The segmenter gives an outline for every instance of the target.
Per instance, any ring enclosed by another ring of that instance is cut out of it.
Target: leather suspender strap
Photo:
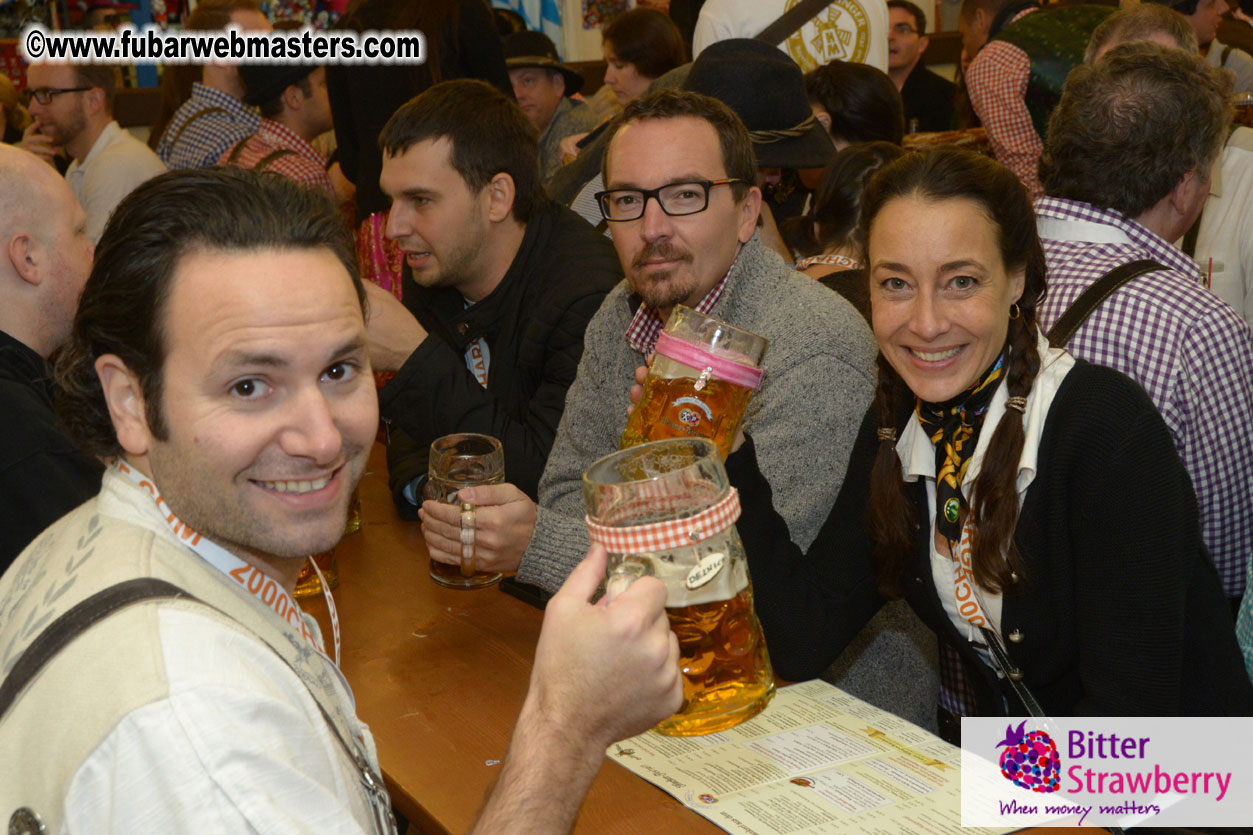
[[[1050,346],[1064,349],[1078,329],[1086,320],[1106,299],[1127,282],[1146,273],[1167,270],[1165,266],[1150,259],[1143,259],[1124,264],[1109,271],[1085,290],[1054,324],[1047,334]]]
[[[295,151],[288,149],[281,148],[273,151],[266,155],[253,166],[251,170],[261,171],[265,171],[270,164],[284,157],[288,156],[295,155]]]
[[[115,612],[134,603],[156,598],[182,598],[198,600],[189,593],[165,581],[153,578],[138,578],[114,585],[85,599],[64,613],[43,630],[19,657],[0,687],[0,718],[1,720],[18,695],[52,657],[88,628]]]
[[[57,653],[90,627],[127,606],[152,599],[185,599],[221,612],[216,608],[175,585],[156,578],[138,578],[122,582],[96,593],[81,601],[46,627],[24,651],[0,686],[0,720],[26,686]],[[377,833],[397,833],[397,826],[386,798],[383,782],[360,753],[345,741],[331,717],[318,699],[313,697],[332,735],[359,771],[362,786],[367,793]],[[287,659],[270,647],[298,678],[301,678]]]
[[[266,170],[269,165],[281,158],[295,154],[295,151],[288,149],[281,148],[273,151],[261,158],[256,164],[252,166],[252,170],[261,171]],[[243,149],[249,138],[245,138],[234,145],[230,150],[226,161],[231,164],[237,164],[238,159]]]
[[[831,0],[801,0],[797,4],[788,10],[753,38],[775,46],[781,43],[801,28],[830,4]]]
[[[218,107],[211,107],[200,110],[194,113],[186,119],[171,139],[171,144],[176,144],[187,129],[193,122],[207,115],[218,113],[229,116],[230,114],[224,108]]]
[[[250,137],[245,137],[233,145],[228,153],[227,162],[233,165],[237,163],[237,159],[242,152],[244,146]]]

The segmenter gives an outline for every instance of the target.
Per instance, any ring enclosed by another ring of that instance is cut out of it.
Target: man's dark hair
[[[698,93],[682,90],[660,90],[641,97],[629,103],[607,129],[606,150],[602,164],[602,174],[605,185],[609,187],[610,180],[608,166],[613,138],[624,124],[649,119],[669,119],[687,117],[703,119],[711,125],[717,133],[723,164],[728,177],[742,180],[730,185],[735,201],[742,200],[756,179],[757,166],[752,144],[747,128],[733,110],[718,99]]]
[[[983,10],[989,19],[993,19],[1012,2],[1017,0],[963,0],[959,13],[961,17],[968,20],[972,18],[976,10]]]
[[[106,113],[112,114],[117,91],[119,84],[119,71],[117,67],[112,65],[80,64],[73,66],[79,85],[100,89],[103,94]]]
[[[909,0],[888,0],[887,5],[888,9],[900,9],[905,11],[909,14],[914,17],[918,35],[926,35],[926,19],[925,14],[921,8]]]
[[[1232,117],[1232,75],[1207,65],[1201,57],[1145,41],[1117,45],[1093,65],[1081,65],[1072,71],[1050,120],[1040,163],[1040,180],[1047,195],[1081,201],[1134,218],[1158,203],[1193,169],[1208,179],[1210,166],[1224,143]]]
[[[55,375],[59,387],[54,404],[70,435],[90,454],[105,457],[122,453],[94,365],[100,355],[116,354],[140,380],[150,432],[161,441],[169,436],[162,409],[163,369],[168,344],[164,326],[166,304],[181,260],[193,252],[243,252],[274,249],[327,249],[344,265],[364,309],[365,297],[357,269],[354,241],[332,199],[320,191],[308,189],[275,174],[231,167],[213,169],[172,171],[149,180],[131,192],[113,212],[96,249],[93,269],[82,293],[69,342],[56,360]]]
[[[1084,63],[1091,64],[1099,53],[1108,45],[1147,40],[1155,35],[1163,35],[1169,38],[1180,48],[1194,54],[1199,53],[1198,40],[1192,26],[1182,14],[1166,6],[1148,2],[1144,2],[1137,5],[1118,10],[1104,19],[1093,31],[1084,53]]]
[[[270,119],[275,119],[283,113],[284,105],[283,98],[285,89],[276,96],[258,106],[261,116]],[[313,90],[310,73],[297,81],[293,82],[307,98],[313,96]]]
[[[805,74],[806,92],[810,102],[820,105],[831,117],[830,134],[849,143],[879,141],[901,145],[905,127],[903,103],[895,84],[887,74],[870,65],[841,61],[836,59]]]
[[[399,108],[386,123],[379,136],[379,145],[387,156],[398,156],[423,141],[447,138],[451,143],[451,163],[471,191],[478,193],[499,173],[509,174],[514,183],[515,197],[512,209],[513,217],[524,225],[544,205],[546,198],[540,178],[537,130],[514,101],[486,82],[459,78],[434,85]]]
[[[655,9],[644,7],[636,7],[616,17],[603,31],[603,41],[610,44],[617,57],[622,61],[633,65],[638,73],[647,79],[655,79],[686,62],[686,49],[680,32],[668,15]]]

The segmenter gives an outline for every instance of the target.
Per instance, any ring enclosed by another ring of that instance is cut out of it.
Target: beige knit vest
[[[267,644],[287,661],[325,711],[341,739],[361,752],[378,773],[372,738],[334,686],[335,672],[297,631],[182,544],[162,518],[148,494],[111,469],[107,472],[99,495],[57,522],[30,545],[0,580],[0,676],[7,676],[18,657],[49,623],[91,594],[137,576],[159,578],[187,591],[210,606],[182,599],[139,602],[112,614],[80,635],[42,668],[0,722],[0,827],[6,826],[16,809],[33,810],[52,834],[61,830],[65,792],[80,765],[128,712],[167,697],[168,688],[157,622],[158,607],[189,609],[219,621]],[[371,817],[364,794],[348,799],[356,819],[367,823]],[[346,774],[357,770],[349,756],[340,752]]]

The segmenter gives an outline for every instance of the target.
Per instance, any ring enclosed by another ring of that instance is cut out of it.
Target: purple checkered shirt
[[[646,303],[641,302],[625,333],[628,344],[636,351],[644,355],[651,353],[664,326],[664,322],[657,311]],[[716,284],[694,307],[696,311],[708,316],[720,298],[730,272],[729,268],[727,272]]]
[[[1241,597],[1253,544],[1253,340],[1253,333],[1238,313],[1199,283],[1200,269],[1190,258],[1144,226],[1119,214],[1076,201],[1046,197],[1034,203],[1048,268],[1048,294],[1038,313],[1040,326],[1047,330],[1076,301],[1081,292],[1113,268],[1133,260],[1151,258],[1170,269],[1138,277],[1122,287],[1094,311],[1067,346],[1073,355],[1121,371],[1141,383],[1157,406],[1171,432],[1197,494],[1204,539],[1228,597]]]

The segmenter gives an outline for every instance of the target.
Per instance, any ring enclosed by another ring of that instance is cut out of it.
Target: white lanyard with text
[[[299,606],[286,589],[271,577],[214,542],[202,536],[176,516],[165,502],[151,479],[119,460],[115,465],[118,470],[150,495],[177,538],[208,563],[233,581],[294,628],[298,630],[307,642],[322,656],[326,653],[304,621]],[[326,602],[332,628],[334,648],[334,664],[338,668],[340,659],[341,639],[337,610],[325,579],[314,560],[309,559],[318,575]]]

